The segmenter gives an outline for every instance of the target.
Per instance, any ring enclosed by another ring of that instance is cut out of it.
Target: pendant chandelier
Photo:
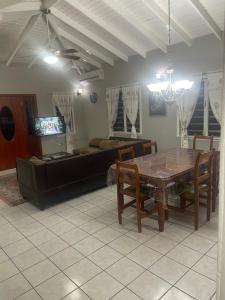
[[[156,74],[156,79],[161,80],[163,79],[163,81],[158,81],[158,82],[147,85],[148,88],[153,95],[153,96],[157,97],[161,99],[167,103],[170,104],[174,103],[177,95],[181,95],[191,88],[194,82],[192,81],[186,80],[174,81],[173,78],[174,69],[173,68],[169,57],[168,58],[168,65],[166,69],[162,72]],[[168,52],[170,51],[171,47],[171,5],[170,0],[168,0]]]

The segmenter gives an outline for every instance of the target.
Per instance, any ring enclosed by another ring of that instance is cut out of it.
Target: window
[[[119,132],[130,133],[131,131],[132,126],[129,120],[126,115],[124,108],[122,96],[122,91],[120,91],[119,96],[118,109],[117,118],[115,123],[113,127],[113,131],[115,132]],[[139,98],[139,104],[137,117],[136,121],[135,126],[137,133],[141,134],[141,117],[140,100],[140,96]]]
[[[211,135],[219,137],[220,135],[221,126],[220,125],[216,119],[213,113],[207,93],[205,93],[205,84],[204,80],[202,80],[201,85],[199,96],[196,105],[192,118],[189,125],[187,129],[188,133],[189,136],[200,135]]]

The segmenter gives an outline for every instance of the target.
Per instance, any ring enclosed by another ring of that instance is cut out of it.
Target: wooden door
[[[37,114],[37,110],[36,99],[35,95],[0,95],[0,170],[4,170],[8,169],[15,168],[16,164],[16,157],[28,158],[33,155],[41,155],[41,145],[40,138],[34,136],[29,127],[32,124],[29,124],[29,117],[31,114],[34,118]]]

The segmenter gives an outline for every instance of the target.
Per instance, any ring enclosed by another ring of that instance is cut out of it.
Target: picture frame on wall
[[[157,97],[153,96],[150,92],[149,97],[149,115],[152,116],[166,116],[166,104],[164,100],[160,97]]]

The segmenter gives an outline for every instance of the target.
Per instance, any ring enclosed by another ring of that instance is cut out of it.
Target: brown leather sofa
[[[17,158],[17,175],[20,191],[23,197],[37,206],[42,210],[52,203],[72,198],[102,187],[106,186],[108,168],[114,163],[117,158],[118,149],[126,147],[125,142],[123,145],[110,149],[103,150],[82,155],[71,156],[46,162],[41,162],[37,164],[29,160]],[[128,141],[133,141],[132,145],[135,150],[136,156],[142,155],[142,146],[143,140],[126,139]],[[117,139],[124,140],[124,139],[115,137],[111,139]]]

